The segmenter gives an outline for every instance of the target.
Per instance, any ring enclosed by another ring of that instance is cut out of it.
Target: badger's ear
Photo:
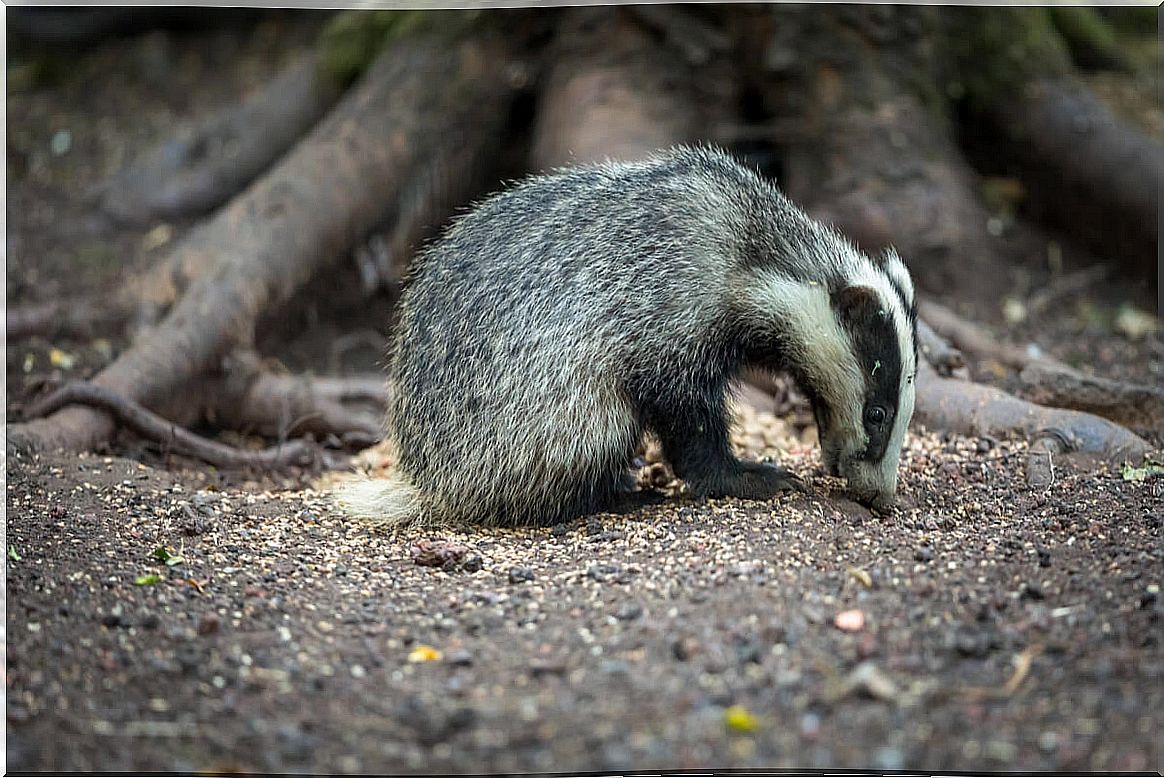
[[[848,324],[860,327],[874,321],[879,314],[884,312],[884,308],[876,291],[869,286],[851,285],[842,288],[832,294],[832,304],[837,314],[838,318]]]
[[[889,248],[878,258],[878,264],[885,273],[890,281],[902,295],[904,305],[908,308],[915,296],[915,291],[909,270],[903,260],[893,248]]]

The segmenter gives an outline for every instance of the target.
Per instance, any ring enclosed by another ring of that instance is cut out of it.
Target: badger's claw
[[[806,487],[802,481],[790,471],[767,464],[748,462],[740,462],[737,468],[719,484],[719,488],[712,491],[715,496],[728,496],[742,499],[763,500],[769,499],[777,494],[790,491],[805,491]]]

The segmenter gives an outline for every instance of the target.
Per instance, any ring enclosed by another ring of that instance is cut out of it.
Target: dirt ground
[[[838,482],[823,476],[810,434],[771,418],[750,418],[760,430],[736,441],[753,457],[779,439],[783,463],[805,476],[810,491],[769,502],[667,500],[550,529],[462,531],[387,530],[341,519],[312,473],[250,479],[169,457],[126,436],[107,452],[6,459],[6,738],[8,771],[484,773],[756,768],[1006,771],[1164,771],[1164,649],[1162,645],[1164,479],[1128,480],[1119,469],[1056,462],[1056,480],[1043,491],[1027,486],[1025,444],[913,431],[902,464],[901,508],[878,516],[845,499]],[[157,225],[135,232],[99,223],[83,193],[141,145],[166,137],[176,121],[222,104],[261,82],[308,33],[272,22],[248,37],[225,31],[184,38],[155,33],[88,52],[69,76],[8,94],[8,304],[106,288],[150,260],[187,226]],[[1114,326],[1124,302],[1152,305],[1144,289],[1113,278],[1014,330],[1017,342],[1036,341],[1060,359],[1141,383],[1164,381],[1164,349],[1158,335],[1130,341]],[[91,374],[112,358],[117,340],[7,343],[5,387],[9,421],[48,384]],[[998,327],[1002,311],[979,308],[980,319]]]

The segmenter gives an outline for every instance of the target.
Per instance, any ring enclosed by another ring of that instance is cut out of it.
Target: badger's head
[[[895,503],[898,465],[906,431],[914,408],[916,372],[916,308],[912,281],[904,264],[893,250],[873,261],[846,245],[843,258],[830,264],[821,281],[799,280],[766,268],[754,280],[758,284],[752,300],[778,319],[779,360],[810,399],[817,424],[824,462],[829,473],[845,478],[854,498],[883,510]]]

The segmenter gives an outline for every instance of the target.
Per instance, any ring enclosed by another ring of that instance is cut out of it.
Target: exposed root
[[[6,312],[6,336],[9,342],[38,336],[45,338],[64,336],[79,338],[88,338],[99,332],[123,325],[130,317],[133,307],[120,297],[112,300],[73,300],[44,302],[10,306]]]
[[[1014,397],[1001,390],[957,379],[940,377],[925,359],[919,362],[919,382],[914,421],[930,428],[971,436],[1003,438],[1021,435],[1033,441],[1052,436],[1062,441],[1062,450],[1098,455],[1113,464],[1141,460],[1152,448],[1147,442],[1125,428],[1100,417],[1077,411],[1045,407]]]
[[[319,438],[334,436],[347,445],[374,444],[382,435],[381,420],[387,398],[386,385],[381,377],[327,378],[277,373],[268,368],[252,353],[234,354],[227,362],[223,388],[213,399],[206,411],[209,420],[219,426],[283,438],[295,435],[311,434]],[[353,401],[368,407],[362,409],[349,407],[344,403]]]
[[[980,326],[967,321],[943,306],[932,301],[920,301],[919,313],[937,333],[950,339],[958,348],[982,358],[989,358],[1020,371],[1019,378],[1023,385],[1022,395],[1039,404],[1083,411],[1099,415],[1126,426],[1148,429],[1164,429],[1164,390],[1157,387],[1124,383],[1085,374],[1044,355],[1030,353],[1023,349],[1003,343]]]
[[[1148,430],[1164,430],[1164,389],[1145,385],[1130,384],[1087,375],[1075,370],[1049,362],[1034,360],[1020,371],[1019,378],[1023,385],[1022,394],[1035,402],[1046,405],[1076,409],[1099,415],[1126,426]]]
[[[1079,271],[1054,277],[1044,286],[1032,294],[1026,302],[1027,315],[1033,317],[1040,315],[1052,305],[1065,298],[1076,295],[1091,288],[1111,275],[1111,268],[1106,265],[1095,265]]]
[[[229,107],[194,126],[184,127],[176,138],[168,139],[134,160],[128,167],[101,185],[99,192],[103,211],[123,222],[144,225],[156,220],[203,214],[226,201],[291,147],[321,117],[343,92],[339,83],[325,75],[314,53],[297,58],[260,90],[241,103]]]
[[[935,31],[938,17],[928,8],[896,6],[821,6],[786,12],[786,6],[766,6],[755,21],[770,28],[758,41],[763,49],[753,56],[764,68],[751,76],[778,123],[802,122],[806,130],[784,139],[788,148],[781,186],[814,216],[836,226],[871,253],[893,244],[908,263],[919,287],[931,289],[956,288],[991,297],[1006,287],[1009,267],[999,260],[996,239],[986,230],[989,216],[976,189],[977,178],[952,139],[949,126],[936,107],[938,98],[918,92],[918,81],[941,77],[933,51],[918,43]],[[892,50],[892,58],[877,53]]]
[[[1020,370],[1039,358],[1047,363],[1053,363],[1050,358],[1032,354],[1021,348],[1004,343],[983,327],[959,316],[948,308],[931,300],[920,300],[918,304],[919,316],[927,322],[934,332],[952,342],[958,349],[975,355],[980,358],[994,359],[1005,366]]]
[[[177,245],[153,294],[143,289],[143,302],[163,304],[180,297],[163,321],[147,331],[93,380],[95,384],[150,408],[167,398],[188,391],[197,379],[211,373],[225,354],[252,341],[257,320],[289,299],[383,217],[386,193],[397,191],[447,144],[476,142],[474,132],[484,136],[500,130],[512,92],[505,76],[506,50],[493,39],[483,35],[452,48],[435,40],[400,41],[382,54],[329,117],[271,171]],[[9,441],[16,449],[93,449],[114,431],[110,417],[86,408],[70,408],[52,417],[9,428]],[[463,93],[471,87],[477,97],[467,102]]]
[[[966,367],[962,354],[934,331],[925,320],[919,319],[917,323],[917,330],[920,354],[937,370],[940,375],[949,376],[953,371]]]
[[[137,434],[176,452],[197,458],[217,467],[234,469],[247,468],[271,470],[294,466],[309,466],[318,460],[317,446],[304,440],[292,440],[266,449],[255,451],[240,450],[199,436],[158,416],[140,405],[105,388],[86,382],[67,384],[28,408],[28,415],[34,417],[47,415],[69,405],[80,404],[100,409]]]
[[[991,106],[989,117],[995,132],[1007,140],[998,151],[1010,155],[1025,167],[1024,182],[1031,191],[1031,201],[1045,216],[1106,255],[1121,261],[1127,269],[1146,278],[1155,276],[1158,240],[1159,192],[1164,180],[1164,147],[1119,118],[1080,85],[1069,79],[1050,79],[1031,84],[1019,94]]]
[[[1027,483],[1035,489],[1048,489],[1055,483],[1055,457],[1066,452],[1067,447],[1064,441],[1054,435],[1046,435],[1033,442],[1028,449],[1026,468]]]

